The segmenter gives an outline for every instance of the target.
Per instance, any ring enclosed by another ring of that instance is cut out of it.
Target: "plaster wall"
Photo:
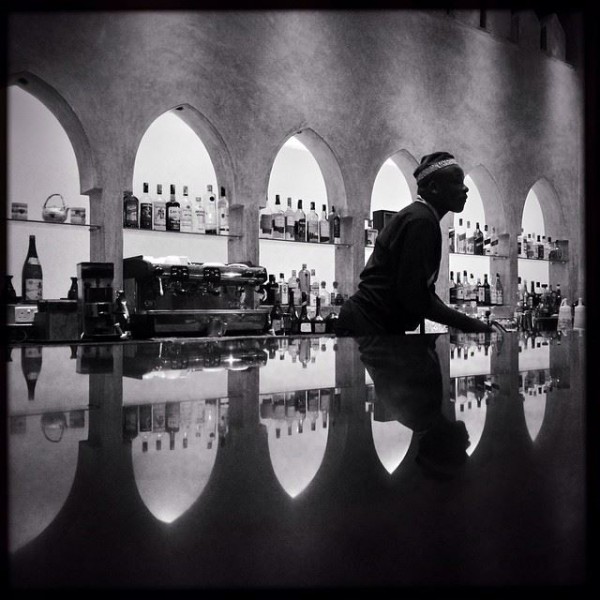
[[[338,165],[343,185],[336,184],[336,205],[358,220],[349,230],[358,233],[368,213],[374,181],[384,161],[402,149],[417,157],[441,148],[453,152],[468,172],[482,165],[497,188],[497,197],[503,204],[506,230],[516,237],[527,193],[541,177],[555,189],[570,242],[570,289],[583,295],[583,73],[529,45],[523,46],[445,15],[445,11],[297,11],[237,12],[128,12],[14,13],[9,17],[8,81],[31,74],[53,90],[46,105],[63,102],[71,109],[67,118],[80,123],[75,151],[81,164],[82,192],[90,195],[91,221],[101,223],[104,229],[92,234],[91,259],[115,261],[117,281],[122,274],[121,190],[131,188],[136,151],[147,127],[163,112],[185,103],[202,116],[201,130],[210,132],[211,139],[203,138],[215,164],[219,184],[228,186],[233,207],[231,216],[245,232],[244,240],[230,247],[235,259],[258,258],[257,232],[248,229],[266,195],[270,169],[281,146],[290,135],[307,128],[316,133]],[[345,250],[338,273],[355,283],[365,258],[361,243]],[[516,280],[516,261],[511,261],[512,279]]]

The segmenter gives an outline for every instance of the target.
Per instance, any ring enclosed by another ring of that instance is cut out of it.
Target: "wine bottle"
[[[229,235],[229,202],[225,192],[225,188],[221,185],[220,193],[220,197],[218,203],[218,219],[219,235]]]
[[[302,200],[298,199],[297,210],[295,214],[294,237],[295,241],[306,241],[306,215],[302,208]]]
[[[326,333],[326,325],[324,320],[321,314],[321,301],[318,296],[316,299],[316,311],[315,315],[312,320],[312,333],[318,334],[322,334]]]
[[[335,327],[338,316],[336,312],[332,310],[324,319],[325,323],[325,333],[335,333]]]
[[[306,293],[302,292],[301,299],[301,308],[299,320],[299,333],[312,333],[312,326],[311,321],[308,315],[307,307],[308,299]]]
[[[153,207],[152,202],[149,195],[149,185],[146,181],[143,184],[143,191],[142,196],[140,200],[140,229],[144,229],[151,230],[153,227]]]
[[[327,212],[325,203],[322,206],[322,211],[319,220],[319,243],[329,243],[330,239],[329,234],[329,225]]]
[[[183,199],[181,204],[180,221],[180,231],[189,233],[193,231],[192,220],[192,208],[188,193],[188,186],[183,185]]]
[[[280,196],[276,194],[275,199],[275,207],[272,213],[272,239],[285,239],[285,215],[281,208],[280,201]]]
[[[205,209],[205,233],[211,235],[217,235],[218,231],[217,216],[217,204],[215,195],[213,192],[213,188],[211,184],[207,184],[207,203]]]
[[[30,235],[28,252],[22,270],[22,302],[29,303],[35,303],[43,299],[43,277],[41,264],[37,254],[36,246],[35,235]]]
[[[166,204],[163,199],[162,192],[162,184],[157,184],[156,199],[154,203],[153,212],[153,229],[157,231],[166,231]]]
[[[328,216],[329,228],[330,226],[329,242],[335,244],[341,244],[341,221],[340,217],[336,212],[334,207],[332,204],[331,210]]]
[[[317,243],[319,242],[319,218],[316,212],[315,207],[315,202],[310,202],[310,210],[306,216],[306,234],[308,242]]]
[[[139,208],[139,200],[133,195],[132,191],[124,191],[123,202],[123,228],[138,228]]]
[[[181,225],[181,207],[176,198],[175,185],[171,183],[170,188],[170,198],[166,205],[166,230],[176,232],[180,231]]]
[[[290,241],[295,240],[295,212],[292,207],[292,198],[288,196],[287,201],[287,206],[286,210],[284,214],[285,220],[285,226],[284,239]]]
[[[21,367],[25,378],[28,391],[28,401],[34,401],[35,388],[42,368],[42,346],[23,346],[21,349]]]

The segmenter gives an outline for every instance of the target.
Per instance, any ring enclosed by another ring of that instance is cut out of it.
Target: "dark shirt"
[[[362,316],[366,315],[376,330],[397,333],[414,330],[420,323],[435,294],[435,286],[441,258],[441,234],[439,222],[432,207],[420,202],[414,202],[394,215],[377,237],[373,252],[360,276],[359,289],[349,300]]]

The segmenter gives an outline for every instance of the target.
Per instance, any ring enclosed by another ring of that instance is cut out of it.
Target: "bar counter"
[[[519,332],[484,336],[442,334],[352,339],[331,336],[186,338],[65,345],[17,344],[7,347],[8,419],[8,539],[10,583],[14,588],[79,587],[150,589],[193,588],[470,585],[582,585],[585,574],[585,335],[578,329],[527,337]]]

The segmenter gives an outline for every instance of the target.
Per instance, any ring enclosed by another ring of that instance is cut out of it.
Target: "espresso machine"
[[[103,262],[83,262],[77,264],[79,331],[82,339],[109,340],[118,339],[114,326],[113,303],[113,290],[114,268],[113,263]]]
[[[269,326],[269,308],[259,306],[261,296],[259,289],[268,279],[266,268],[258,266],[254,267],[241,263],[226,264],[212,262],[198,263],[181,256],[154,257],[141,255],[123,259],[124,288],[130,315],[130,330],[135,338],[176,335],[219,336],[227,334],[253,333],[258,334],[266,332]]]

